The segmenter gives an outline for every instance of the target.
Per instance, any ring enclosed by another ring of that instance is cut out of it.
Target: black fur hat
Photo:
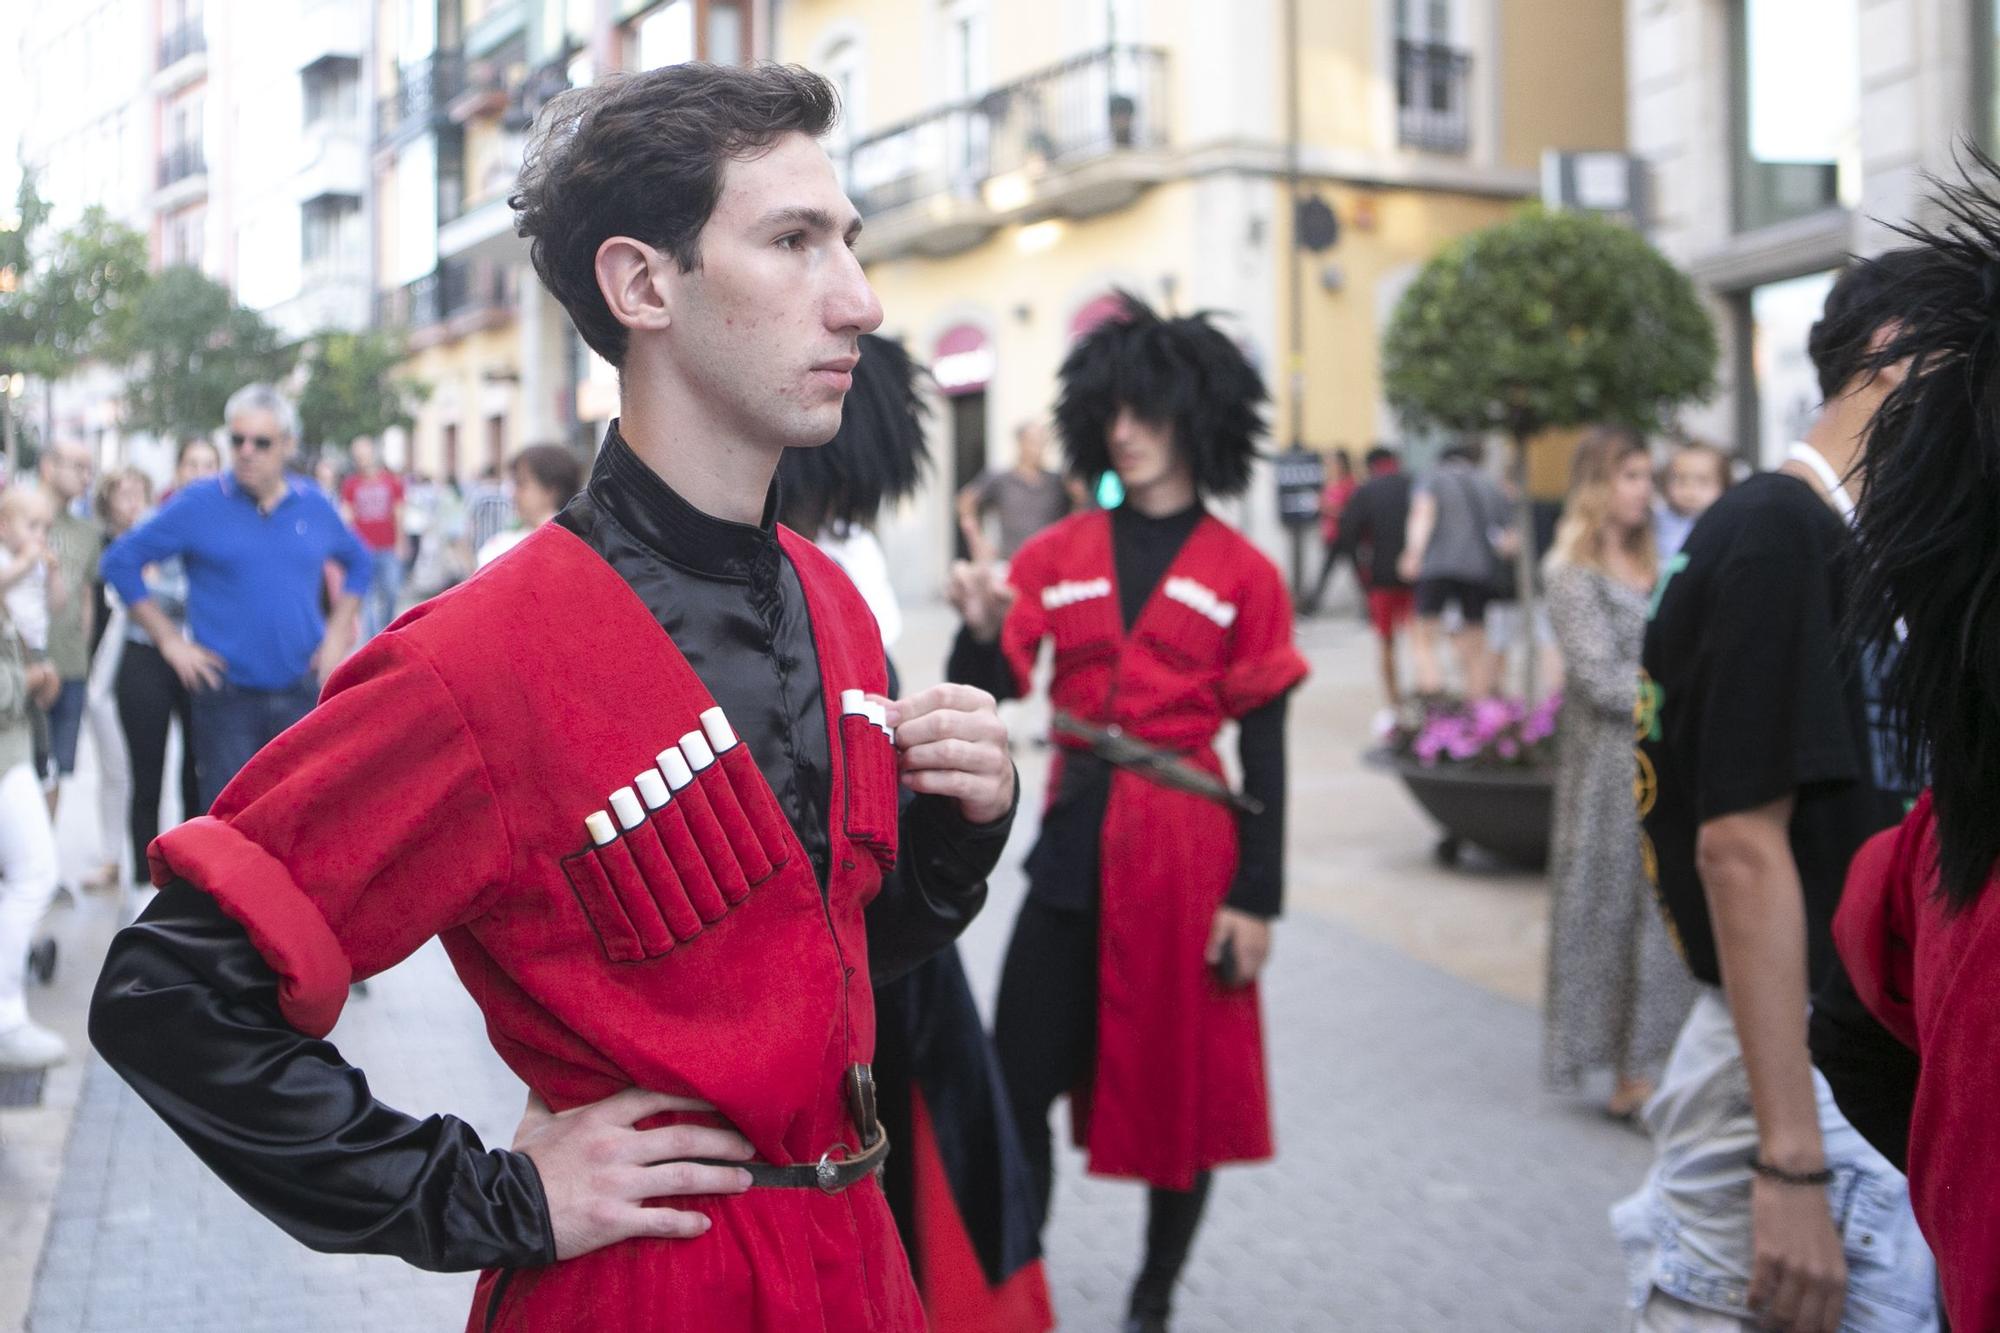
[[[1122,290],[1117,293],[1127,309],[1080,340],[1062,363],[1055,419],[1072,471],[1092,480],[1113,469],[1105,435],[1121,407],[1129,406],[1141,419],[1171,425],[1176,446],[1191,460],[1197,489],[1206,496],[1238,495],[1248,486],[1257,442],[1266,429],[1259,409],[1268,397],[1261,377],[1233,341],[1210,321],[1207,312],[1164,320],[1138,298]]]
[[[929,408],[917,389],[922,372],[899,342],[866,333],[859,338],[859,356],[837,434],[823,446],[786,448],[778,469],[780,520],[806,537],[815,537],[828,526],[871,523],[883,504],[906,497],[916,489],[929,462],[923,423]]]

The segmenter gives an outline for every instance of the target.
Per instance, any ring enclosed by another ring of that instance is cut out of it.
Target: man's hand
[[[1234,982],[1239,986],[1248,985],[1258,977],[1271,952],[1272,934],[1269,921],[1224,905],[1216,911],[1204,956],[1207,965],[1214,969],[1221,964],[1226,944],[1234,957]]]
[[[994,566],[957,560],[951,567],[947,587],[949,599],[975,638],[984,644],[996,639],[1017,591],[998,576]]]
[[[601,1101],[555,1114],[532,1092],[512,1146],[534,1162],[548,1205],[558,1260],[566,1260],[633,1237],[690,1238],[704,1234],[712,1224],[704,1213],[645,1205],[644,1200],[674,1196],[739,1194],[750,1188],[751,1174],[737,1167],[701,1164],[687,1159],[746,1161],[754,1155],[750,1144],[735,1131],[696,1125],[676,1125],[640,1131],[635,1123],[667,1111],[713,1111],[713,1107],[692,1099],[629,1088]]]
[[[335,636],[330,632],[315,651],[312,660],[312,669],[322,689],[331,675],[348,655],[349,643],[335,643]]]
[[[219,655],[178,634],[172,634],[159,639],[158,646],[162,654],[188,691],[213,689],[223,681],[226,664]]]
[[[1847,1275],[1841,1240],[1833,1226],[1825,1190],[1754,1177],[1751,1198],[1754,1261],[1747,1302],[1772,1328],[1786,1333],[1836,1333],[1840,1329]]]
[[[37,707],[46,710],[54,704],[61,691],[61,679],[55,668],[45,661],[27,667],[25,674],[25,684],[31,699]]]
[[[913,792],[955,797],[964,818],[975,824],[988,824],[1006,815],[1014,805],[1015,774],[1007,743],[1007,733],[991,694],[964,684],[943,683],[900,701],[883,700],[901,758],[901,784]]]
[[[1414,585],[1418,580],[1421,570],[1421,558],[1419,554],[1406,549],[1398,558],[1397,571],[1399,579],[1405,584]]]

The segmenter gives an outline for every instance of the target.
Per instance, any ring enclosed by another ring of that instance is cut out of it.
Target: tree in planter
[[[1428,263],[1402,297],[1383,339],[1384,382],[1387,399],[1409,424],[1467,433],[1503,433],[1512,439],[1520,503],[1517,575],[1522,610],[1532,626],[1535,557],[1525,471],[1528,441],[1548,429],[1612,423],[1651,433],[1666,425],[1679,405],[1711,392],[1718,352],[1714,331],[1691,282],[1633,230],[1592,216],[1532,210],[1451,244]],[[1525,653],[1524,696],[1535,694],[1535,652]]]
[[[415,423],[415,408],[429,396],[429,386],[395,372],[406,353],[401,337],[390,331],[339,332],[329,331],[312,338],[305,354],[306,383],[299,400],[302,446],[312,453],[329,446],[344,446],[358,436],[378,436],[393,426],[407,429]]]
[[[227,289],[192,267],[171,267],[161,272],[123,312],[106,353],[129,367],[125,393],[126,425],[171,439],[208,434],[222,423],[222,413],[229,395],[247,383],[280,381],[295,364],[297,349],[283,345],[279,334],[254,311],[238,306]]]

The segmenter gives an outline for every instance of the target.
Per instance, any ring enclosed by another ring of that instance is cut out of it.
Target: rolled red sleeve
[[[160,887],[178,878],[205,889],[229,917],[243,926],[251,941],[279,976],[279,1004],[288,1023],[309,1036],[324,1037],[332,1029],[344,1003],[353,972],[337,938],[314,902],[300,889],[283,863],[225,822],[204,815],[169,832],[149,847],[150,878]]]
[[[1227,716],[1239,719],[1295,688],[1309,673],[1309,664],[1293,643],[1291,602],[1278,570],[1262,557],[1245,593],[1234,626],[1234,642],[1220,687],[1222,705]]]
[[[439,932],[468,921],[511,872],[511,850],[500,806],[474,738],[449,691],[421,651],[395,633],[379,636],[337,672],[319,706],[257,754],[223,792],[211,813],[160,836],[148,851],[154,883],[182,879],[206,892],[241,926],[280,978],[279,1001],[287,1022],[309,1035],[323,1036],[334,1026],[351,982],[392,966]]]

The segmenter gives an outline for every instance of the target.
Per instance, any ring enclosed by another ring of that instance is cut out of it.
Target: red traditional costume
[[[636,1087],[704,1099],[749,1140],[761,1162],[808,1165],[854,1154],[863,1141],[842,1088],[845,1071],[872,1058],[873,1011],[863,913],[896,850],[897,796],[893,743],[878,727],[840,712],[842,690],[884,690],[884,664],[872,617],[851,584],[806,541],[780,534],[810,610],[831,747],[830,872],[825,893],[745,745],[737,745],[614,842],[594,847],[583,822],[712,707],[711,697],[634,590],[572,533],[550,524],[469,583],[412,612],[337,673],[319,709],[256,758],[207,816],[162,837],[152,854],[155,881],[187,880],[212,895],[280,975],[283,1013],[303,1033],[330,1030],[353,980],[384,970],[439,934],[507,1064],[557,1111]],[[739,1196],[671,1201],[709,1214],[714,1228],[696,1240],[631,1240],[547,1267],[486,1274],[468,1327],[503,1330],[921,1330],[925,1323],[881,1188],[872,1177],[839,1193],[759,1187]]]
[[[1142,1178],[1164,1189],[1189,1190],[1197,1173],[1222,1163],[1270,1157],[1272,1144],[1257,987],[1226,987],[1203,962],[1203,947],[1237,870],[1237,818],[1228,807],[1122,769],[1114,773],[1102,839],[1096,1072],[1076,1104],[1076,1128],[1094,1173]],[[1289,599],[1277,569],[1243,537],[1211,516],[1200,520],[1128,634],[1121,622],[1109,517],[1099,512],[1077,515],[1037,535],[1019,553],[1008,576],[1017,593],[1000,641],[1024,694],[1043,639],[1052,641],[1056,661],[1050,699],[1057,710],[1179,754],[1218,779],[1223,769],[1212,744],[1221,726],[1276,699],[1304,680],[1308,667],[1292,643]],[[1060,749],[1049,790],[1060,788]]]

